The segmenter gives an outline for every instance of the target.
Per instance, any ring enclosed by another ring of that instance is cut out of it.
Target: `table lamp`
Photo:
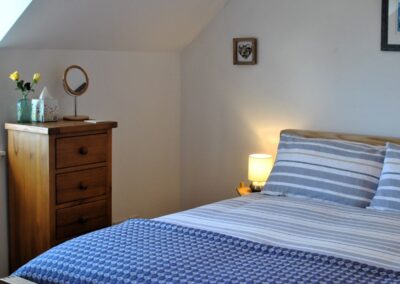
[[[248,173],[248,178],[251,182],[250,188],[254,192],[260,192],[264,186],[272,169],[273,164],[272,160],[272,156],[267,154],[253,154],[249,156]]]

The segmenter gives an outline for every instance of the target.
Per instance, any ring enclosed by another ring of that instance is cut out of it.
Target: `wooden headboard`
[[[281,131],[281,135],[284,134],[289,134],[296,135],[301,137],[310,138],[316,138],[333,139],[344,140],[369,144],[374,145],[385,145],[386,142],[390,142],[400,144],[400,138],[386,137],[375,136],[363,135],[349,134],[330,132],[313,131],[305,130],[286,129]]]

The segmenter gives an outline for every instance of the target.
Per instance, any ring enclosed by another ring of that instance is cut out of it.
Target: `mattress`
[[[392,270],[400,271],[400,214],[379,211],[335,204],[311,199],[270,196],[257,193],[242,197],[226,200],[170,215],[156,219],[165,222],[197,228],[225,234],[260,243],[338,257]]]

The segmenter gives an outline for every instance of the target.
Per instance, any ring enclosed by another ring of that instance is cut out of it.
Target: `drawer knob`
[[[88,153],[89,152],[87,147],[80,147],[79,150],[79,154],[83,155],[87,155]]]
[[[82,224],[86,224],[88,222],[88,218],[83,216],[82,216],[78,219],[78,223]]]
[[[79,189],[83,191],[87,190],[88,189],[88,185],[83,182],[80,182],[79,185]]]

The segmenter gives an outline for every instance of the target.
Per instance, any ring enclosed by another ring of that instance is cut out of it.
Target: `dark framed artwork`
[[[381,51],[400,51],[400,0],[382,0],[382,15],[381,38]]]
[[[255,38],[234,38],[233,41],[233,64],[236,65],[253,65],[257,64],[257,39]]]

